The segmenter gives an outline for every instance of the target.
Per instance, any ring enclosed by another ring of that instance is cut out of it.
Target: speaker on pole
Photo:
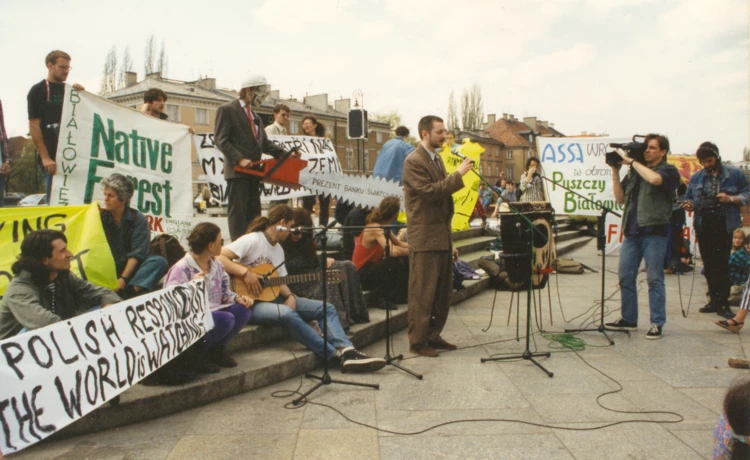
[[[363,109],[353,109],[348,112],[348,139],[367,139],[368,130],[367,111]]]

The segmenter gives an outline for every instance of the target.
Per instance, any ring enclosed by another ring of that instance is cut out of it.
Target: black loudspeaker
[[[368,131],[367,111],[363,109],[351,109],[348,114],[348,139],[367,139]]]
[[[501,221],[501,236],[504,250],[501,256],[504,260],[509,281],[516,285],[516,290],[527,290],[532,273],[531,261],[532,241],[532,233],[534,233],[535,271],[532,284],[535,290],[545,287],[548,276],[545,272],[548,267],[551,236],[548,213],[542,212],[524,212],[525,216],[533,222],[536,229],[532,230],[527,221],[516,214],[503,214]]]

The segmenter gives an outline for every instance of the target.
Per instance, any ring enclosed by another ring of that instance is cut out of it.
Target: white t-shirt
[[[269,243],[265,235],[261,232],[255,232],[244,235],[226,246],[229,249],[239,257],[235,262],[251,267],[255,267],[264,264],[270,264],[275,267],[280,264],[282,264],[278,269],[278,275],[282,277],[287,275],[286,267],[283,263],[285,259],[283,248],[278,243],[274,246]]]

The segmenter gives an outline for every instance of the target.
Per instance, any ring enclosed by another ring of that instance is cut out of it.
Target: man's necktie
[[[250,109],[249,105],[246,105],[245,107],[247,114],[251,127],[252,132],[255,139],[257,139],[257,127],[254,121],[254,118]]]
[[[445,175],[445,172],[443,163],[441,158],[437,153],[434,160],[436,164],[438,169],[441,173],[443,175]]]

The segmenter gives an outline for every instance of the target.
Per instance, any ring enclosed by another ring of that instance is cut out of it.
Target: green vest
[[[668,224],[672,210],[672,204],[676,197],[676,190],[666,190],[661,186],[654,186],[641,178],[641,183],[639,188],[637,213],[638,227],[644,227]],[[625,206],[622,226],[623,230],[628,228],[628,220],[630,216],[630,208],[632,204],[632,193],[636,183],[638,174],[631,165],[625,191]],[[654,172],[658,172],[665,167],[669,166],[665,159],[661,163],[651,168]]]

